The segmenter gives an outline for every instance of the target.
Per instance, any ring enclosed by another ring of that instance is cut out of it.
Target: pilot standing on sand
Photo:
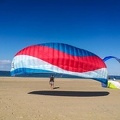
[[[49,83],[51,87],[51,89],[54,89],[54,76],[52,74],[49,81]]]

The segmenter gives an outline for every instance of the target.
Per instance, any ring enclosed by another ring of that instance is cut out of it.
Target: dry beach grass
[[[115,90],[107,88],[103,88],[101,87],[101,83],[93,80],[83,79],[73,79],[59,78],[55,78],[55,89],[51,91],[49,84],[48,85],[49,78],[31,78],[9,77],[0,77],[0,120],[109,120],[120,120],[120,90]]]

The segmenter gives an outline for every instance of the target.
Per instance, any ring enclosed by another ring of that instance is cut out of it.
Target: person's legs
[[[54,83],[52,83],[52,89],[54,89]]]
[[[54,87],[54,82],[50,82],[50,86],[52,90]]]

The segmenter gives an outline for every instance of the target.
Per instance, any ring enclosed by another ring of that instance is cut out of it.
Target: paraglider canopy
[[[110,64],[106,64],[108,71],[109,74],[113,74],[113,73],[109,73],[109,69],[112,69],[110,70],[114,72],[114,75],[117,74],[115,75],[119,74],[119,72],[120,68],[119,70],[120,66],[119,68],[120,59],[118,57],[112,56],[107,56],[103,58],[103,61],[106,63],[110,61],[108,60],[114,60],[118,62],[118,66],[114,63],[112,64],[108,63]],[[116,73],[114,71],[112,70],[116,70]],[[114,65],[113,66],[113,64],[114,64]]]
[[[108,56],[104,57],[103,61],[105,62],[110,59],[112,58],[116,59],[120,64],[120,59],[114,56]]]
[[[106,84],[107,84],[107,70],[106,66],[104,62],[100,57],[89,51],[72,46],[67,44],[61,43],[42,43],[44,44],[40,44],[29,46],[19,51],[14,57],[12,63],[11,70],[11,74],[12,76],[20,74],[40,73],[47,72],[52,72],[66,74],[71,75],[78,76],[82,77],[95,79]]]

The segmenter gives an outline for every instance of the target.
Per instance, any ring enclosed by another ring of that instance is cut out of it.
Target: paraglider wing
[[[120,83],[118,81],[108,80],[108,83],[107,87],[113,89],[120,89]]]
[[[120,59],[114,56],[107,56],[102,60],[105,62],[110,59],[112,58],[116,59],[120,64]]]
[[[92,78],[104,83],[107,83],[107,71],[106,66],[104,62],[101,58],[94,54],[86,50],[75,47],[67,44],[59,43],[43,43],[45,44],[40,44],[29,46],[23,49],[17,53],[14,57],[12,62],[11,73],[12,76],[19,74],[41,73],[46,72],[52,72],[66,74],[83,77],[88,78]]]

